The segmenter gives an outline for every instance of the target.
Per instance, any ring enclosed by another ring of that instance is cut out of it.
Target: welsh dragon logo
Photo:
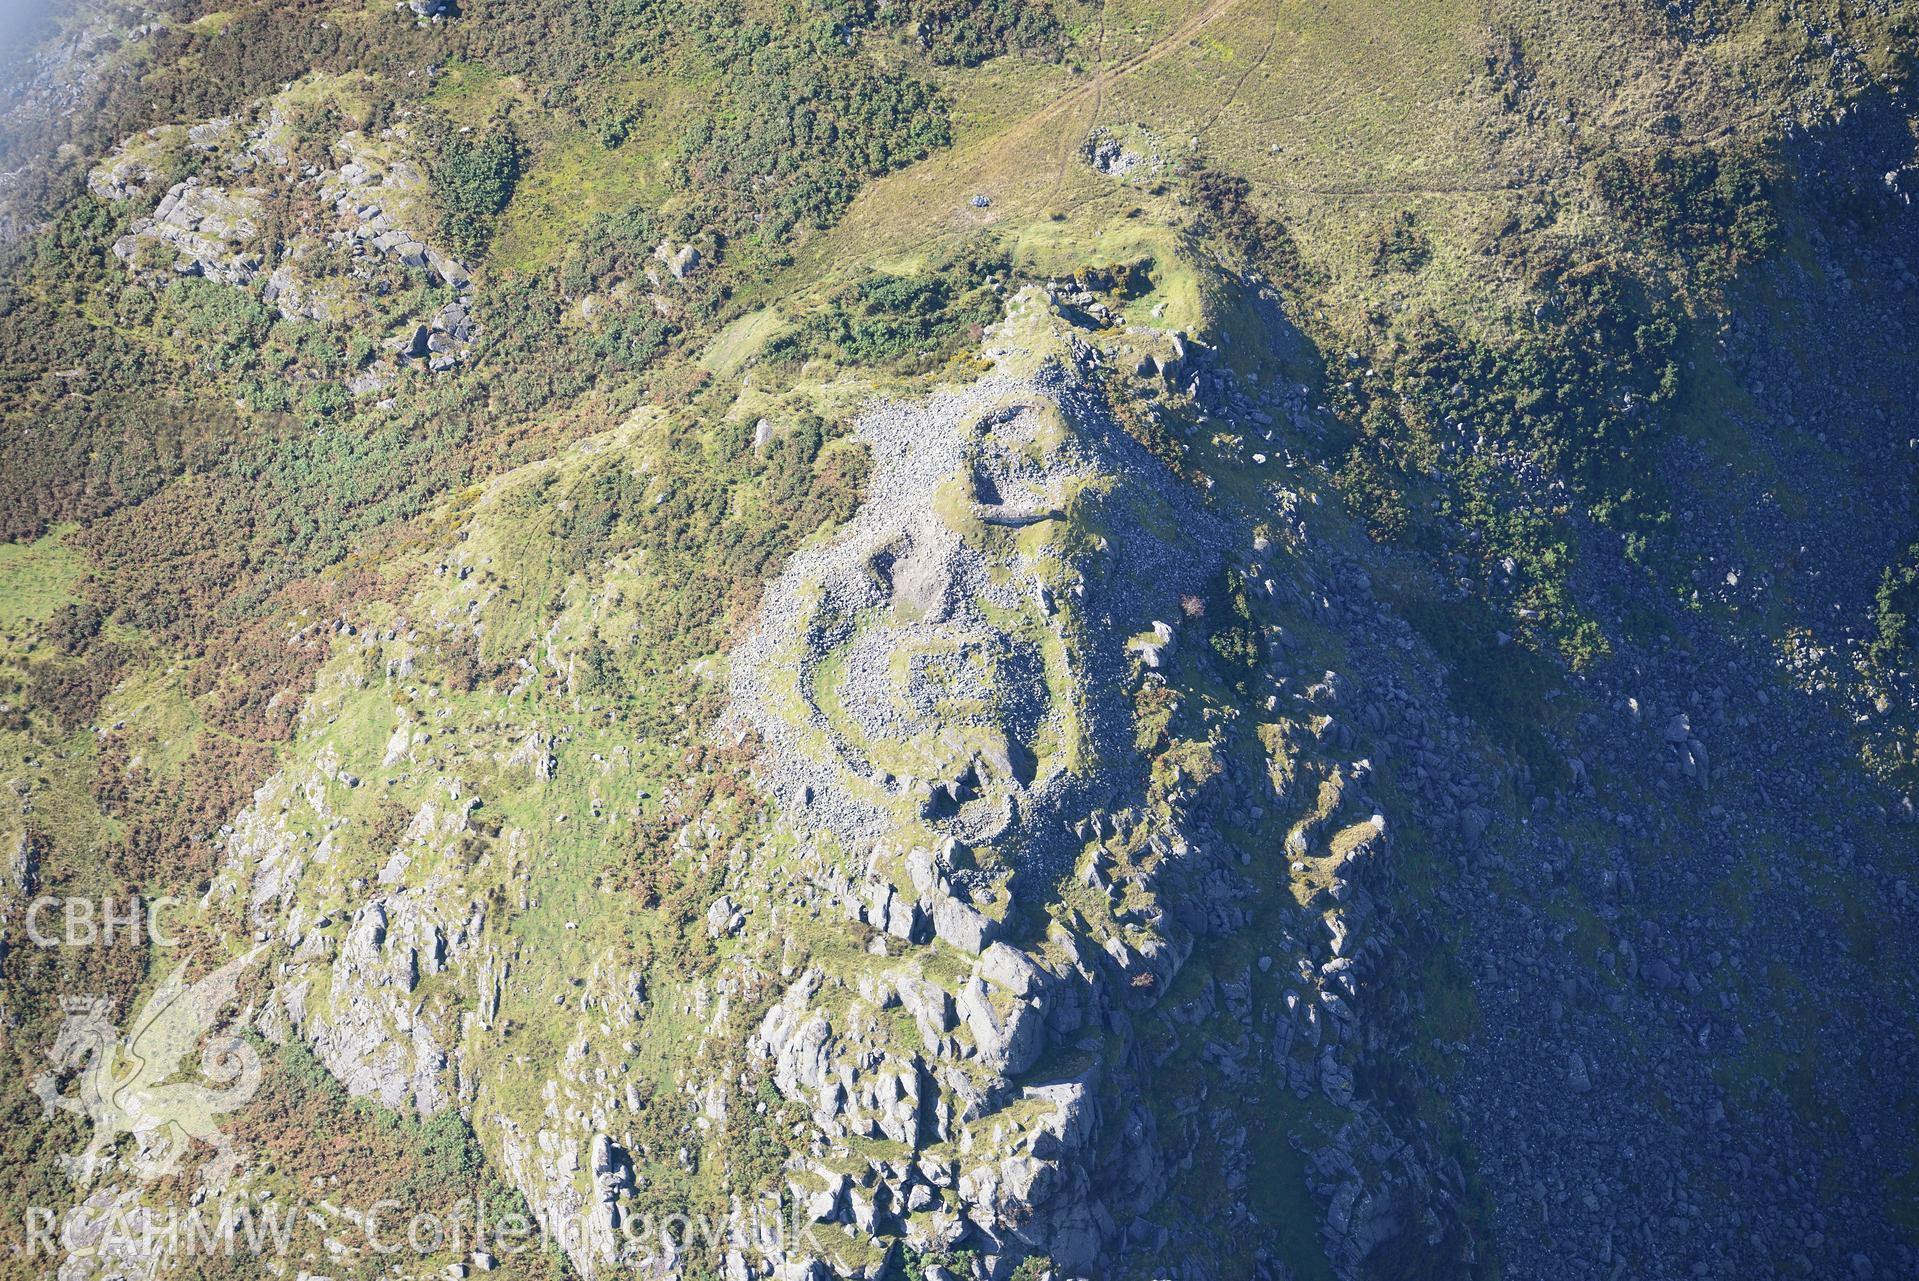
[[[112,1022],[105,999],[86,997],[65,1000],[66,1017],[48,1055],[55,1068],[36,1077],[32,1086],[50,1116],[57,1107],[92,1122],[92,1139],[81,1154],[62,1157],[69,1174],[84,1185],[109,1164],[115,1146],[123,1135],[133,1135],[137,1149],[127,1165],[140,1179],[156,1179],[175,1172],[195,1139],[215,1149],[204,1178],[214,1184],[234,1174],[244,1162],[231,1139],[218,1128],[215,1117],[249,1102],[261,1082],[261,1063],[256,1049],[231,1029],[215,1030],[221,1009],[234,997],[240,977],[265,951],[264,945],[247,952],[188,986],[183,964],[150,996],[123,1037]],[[200,1068],[206,1082],[173,1079],[188,1053],[205,1036]],[[60,1094],[61,1077],[72,1072],[72,1092]]]

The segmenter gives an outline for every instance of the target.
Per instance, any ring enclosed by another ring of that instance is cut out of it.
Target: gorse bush
[[[1002,305],[990,282],[1010,272],[1011,261],[988,244],[973,244],[938,263],[926,273],[908,276],[874,273],[835,293],[825,305],[803,316],[797,328],[769,345],[767,360],[816,359],[901,372],[919,372],[938,367],[977,338],[980,330],[998,317]]]
[[[1876,590],[1868,635],[1859,662],[1880,728],[1864,742],[1864,758],[1874,771],[1910,794],[1919,784],[1919,545],[1916,541],[1884,568]]]
[[[184,343],[205,373],[229,373],[257,366],[261,349],[278,318],[276,313],[259,302],[253,294],[214,282],[197,279],[183,280],[167,291],[166,301],[179,316]]]
[[[1375,274],[1391,271],[1410,273],[1419,271],[1431,257],[1432,249],[1430,241],[1419,228],[1417,216],[1411,210],[1402,210],[1393,216],[1375,233],[1370,252],[1370,266]]]
[[[1659,506],[1638,459],[1677,391],[1680,318],[1673,305],[1653,299],[1620,273],[1598,264],[1545,269],[1536,283],[1550,304],[1495,339],[1466,335],[1431,319],[1400,347],[1375,354],[1372,377],[1347,377],[1331,388],[1331,404],[1351,431],[1334,481],[1376,538],[1396,539],[1432,533],[1410,508],[1408,494],[1415,484],[1439,489],[1438,514],[1465,532],[1507,605],[1518,610],[1516,634],[1550,642],[1577,664],[1598,656],[1606,645],[1595,624],[1574,606],[1567,587],[1576,545],[1567,521],[1575,509],[1642,537],[1659,523]]]
[[[935,63],[970,67],[1012,51],[1056,61],[1065,51],[1065,32],[1050,5],[1032,0],[905,0],[904,4],[876,0],[829,0],[827,8],[838,22],[849,28],[890,26],[916,39]]]
[[[1272,280],[1297,288],[1307,283],[1307,273],[1295,242],[1282,221],[1258,209],[1251,200],[1251,186],[1244,177],[1202,164],[1188,172],[1188,186],[1198,213],[1196,231],[1216,246],[1229,251],[1237,268],[1258,272]]]
[[[1648,152],[1612,152],[1595,164],[1592,173],[1594,188],[1607,207],[1631,234],[1653,240],[1654,248],[1675,254],[1694,270],[1702,283],[1714,284],[1777,251],[1782,239],[1782,227],[1773,197],[1774,167],[1760,156],[1748,153],[1722,153],[1713,149],[1662,146]]]
[[[705,225],[777,252],[783,239],[799,229],[823,227],[836,220],[866,181],[923,158],[952,140],[946,104],[932,86],[903,73],[882,68],[845,46],[826,23],[810,28],[794,25],[746,27],[721,56],[722,83],[716,108],[687,127],[676,178]]]
[[[1895,562],[1884,569],[1876,591],[1872,631],[1866,650],[1867,661],[1881,673],[1910,677],[1919,667],[1919,543],[1915,543]]]
[[[1227,570],[1223,593],[1226,606],[1219,623],[1208,635],[1209,645],[1225,666],[1230,678],[1238,683],[1259,664],[1261,647],[1250,606],[1244,575],[1237,570]]]
[[[468,0],[460,6],[467,19],[459,24],[458,38],[471,61],[504,74],[521,76],[562,91],[583,88],[613,69],[644,65],[658,55],[667,42],[668,27],[677,24],[697,25],[703,6],[664,0],[624,0],[586,5],[560,0]]]
[[[1421,418],[1434,426],[1467,425],[1481,436],[1522,447],[1546,467],[1590,488],[1630,483],[1632,446],[1656,426],[1655,409],[1676,394],[1679,317],[1671,307],[1651,300],[1619,274],[1598,265],[1583,265],[1547,273],[1539,283],[1554,307],[1531,322],[1518,324],[1502,342],[1463,336],[1435,323],[1398,364],[1402,389]]]
[[[456,253],[468,258],[482,253],[491,238],[494,222],[510,201],[520,173],[521,146],[512,129],[502,126],[480,138],[455,134],[445,138],[431,169],[432,188],[440,207],[441,234]]]

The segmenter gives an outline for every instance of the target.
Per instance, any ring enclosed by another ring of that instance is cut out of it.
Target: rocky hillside
[[[28,14],[0,79],[0,975],[0,1276],[80,1278],[469,1276],[844,1279],[1897,1277],[1919,1274],[1919,826],[1919,381],[1916,15],[1898,4],[1083,4],[431,3],[339,8],[170,1]]]

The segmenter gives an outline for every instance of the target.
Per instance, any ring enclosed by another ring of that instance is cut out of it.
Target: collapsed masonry
[[[761,736],[762,784],[812,837],[806,863],[825,902],[870,939],[857,965],[809,964],[766,1014],[751,1049],[813,1131],[790,1185],[830,1243],[825,1260],[768,1257],[769,1274],[875,1278],[898,1261],[900,1244],[925,1257],[975,1250],[982,1277],[1003,1277],[1024,1257],[1042,1255],[1066,1276],[1101,1276],[1170,1244],[1152,1221],[1185,1170],[1161,1141],[1143,1025],[1231,1019],[1241,1033],[1229,1044],[1209,1034],[1209,1066],[1234,1090],[1270,1082],[1341,1112],[1306,1150],[1329,1258],[1348,1276],[1383,1242],[1409,1232],[1437,1242],[1451,1192],[1358,1090],[1356,1075],[1372,1036],[1360,1025],[1374,962],[1391,930],[1365,886],[1384,854],[1384,825],[1365,789],[1371,764],[1340,765],[1334,719],[1309,706],[1299,718],[1319,731],[1292,755],[1295,770],[1325,752],[1323,786],[1284,794],[1307,811],[1266,858],[1323,868],[1331,881],[1324,904],[1302,909],[1253,972],[1205,981],[1201,1010],[1160,1008],[1200,938],[1245,932],[1234,881],[1249,857],[1218,832],[1208,815],[1238,801],[1216,785],[1152,795],[1133,762],[1130,696],[1179,642],[1177,595],[1226,561],[1227,524],[1187,505],[1183,490],[1115,428],[1096,392],[1099,356],[1067,340],[1024,377],[1008,369],[916,406],[881,405],[858,424],[875,462],[868,501],[828,546],[799,553],[769,591],[759,630],[735,651],[734,713]],[[1052,902],[1060,874],[1098,895],[1098,911]],[[1277,1003],[1253,1002],[1254,979],[1286,988]],[[1295,698],[1330,703],[1338,683],[1327,679]],[[731,910],[712,920],[715,931],[739,928]]]

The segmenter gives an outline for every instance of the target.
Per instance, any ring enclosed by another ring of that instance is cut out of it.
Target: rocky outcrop
[[[136,220],[129,234],[114,243],[114,256],[133,267],[145,265],[143,243],[173,256],[164,264],[177,275],[196,275],[237,287],[249,285],[260,273],[265,259],[255,244],[266,190],[260,187],[232,189],[203,184],[195,177],[171,186],[150,217]]]
[[[406,153],[405,126],[387,128],[378,139],[348,132],[333,145],[338,167],[294,169],[286,139],[290,127],[278,99],[269,99],[247,118],[224,117],[188,127],[166,126],[128,139],[89,175],[89,188],[102,199],[119,202],[144,195],[161,171],[168,148],[186,146],[206,153],[200,173],[170,185],[150,215],[136,218],[112,251],[135,274],[154,281],[193,275],[253,291],[285,315],[325,323],[353,323],[361,318],[368,297],[385,288],[373,279],[382,267],[395,265],[455,292],[455,298],[387,340],[386,349],[395,365],[416,359],[432,372],[448,371],[465,358],[478,334],[469,270],[454,256],[430,244],[419,229],[428,217],[425,173]],[[261,232],[269,203],[323,211],[267,240]],[[356,394],[376,390],[391,380],[393,364],[357,373],[352,388]]]
[[[1267,593],[1251,623],[1309,597],[1279,577],[1267,537],[1201,510],[1102,413],[1102,362],[1036,304],[1013,319],[991,342],[1002,367],[973,389],[873,410],[859,431],[876,454],[873,494],[831,540],[802,554],[774,586],[755,634],[736,649],[724,739],[759,728],[758,780],[786,819],[766,841],[713,849],[704,816],[684,815],[672,848],[715,869],[689,926],[715,959],[696,979],[656,982],[609,946],[564,971],[551,963],[597,922],[552,913],[542,847],[564,820],[612,824],[626,805],[599,785],[612,762],[573,747],[574,725],[497,717],[452,721],[418,685],[422,626],[458,635],[493,590],[468,543],[431,572],[432,622],[339,632],[340,661],[305,713],[313,741],[233,824],[217,899],[279,945],[266,1023],[308,1042],[351,1091],[411,1110],[462,1107],[545,1228],[584,1274],[673,1269],[688,1262],[647,1232],[648,1170],[730,1160],[723,1137],[750,1105],[788,1145],[783,1182],[814,1228],[805,1240],[765,1232],[731,1246],[741,1273],[877,1278],[905,1255],[976,1256],[995,1279],[1031,1257],[1074,1279],[1162,1268],[1239,1200],[1196,1188],[1199,1150],[1231,1191],[1275,1158],[1249,1101],[1274,1088],[1302,1105],[1278,1146],[1326,1217],[1300,1226],[1349,1277],[1383,1250],[1450,1241],[1457,1188],[1421,1132],[1400,1132],[1368,1088],[1391,1024],[1390,826],[1373,791],[1382,776],[1342,719],[1364,720],[1352,683],[1274,640],[1253,679],[1272,691],[1259,734],[1222,718],[1186,723],[1177,766],[1140,747],[1139,699],[1204,708],[1212,645],[1192,608],[1229,569]],[[383,821],[383,848],[346,855],[374,794],[410,798]],[[554,815],[544,839],[501,817],[533,810]],[[549,1053],[526,1056],[509,1032],[531,1021]],[[335,746],[334,722],[357,724],[355,746]],[[546,931],[538,953],[521,948],[527,921]]]

